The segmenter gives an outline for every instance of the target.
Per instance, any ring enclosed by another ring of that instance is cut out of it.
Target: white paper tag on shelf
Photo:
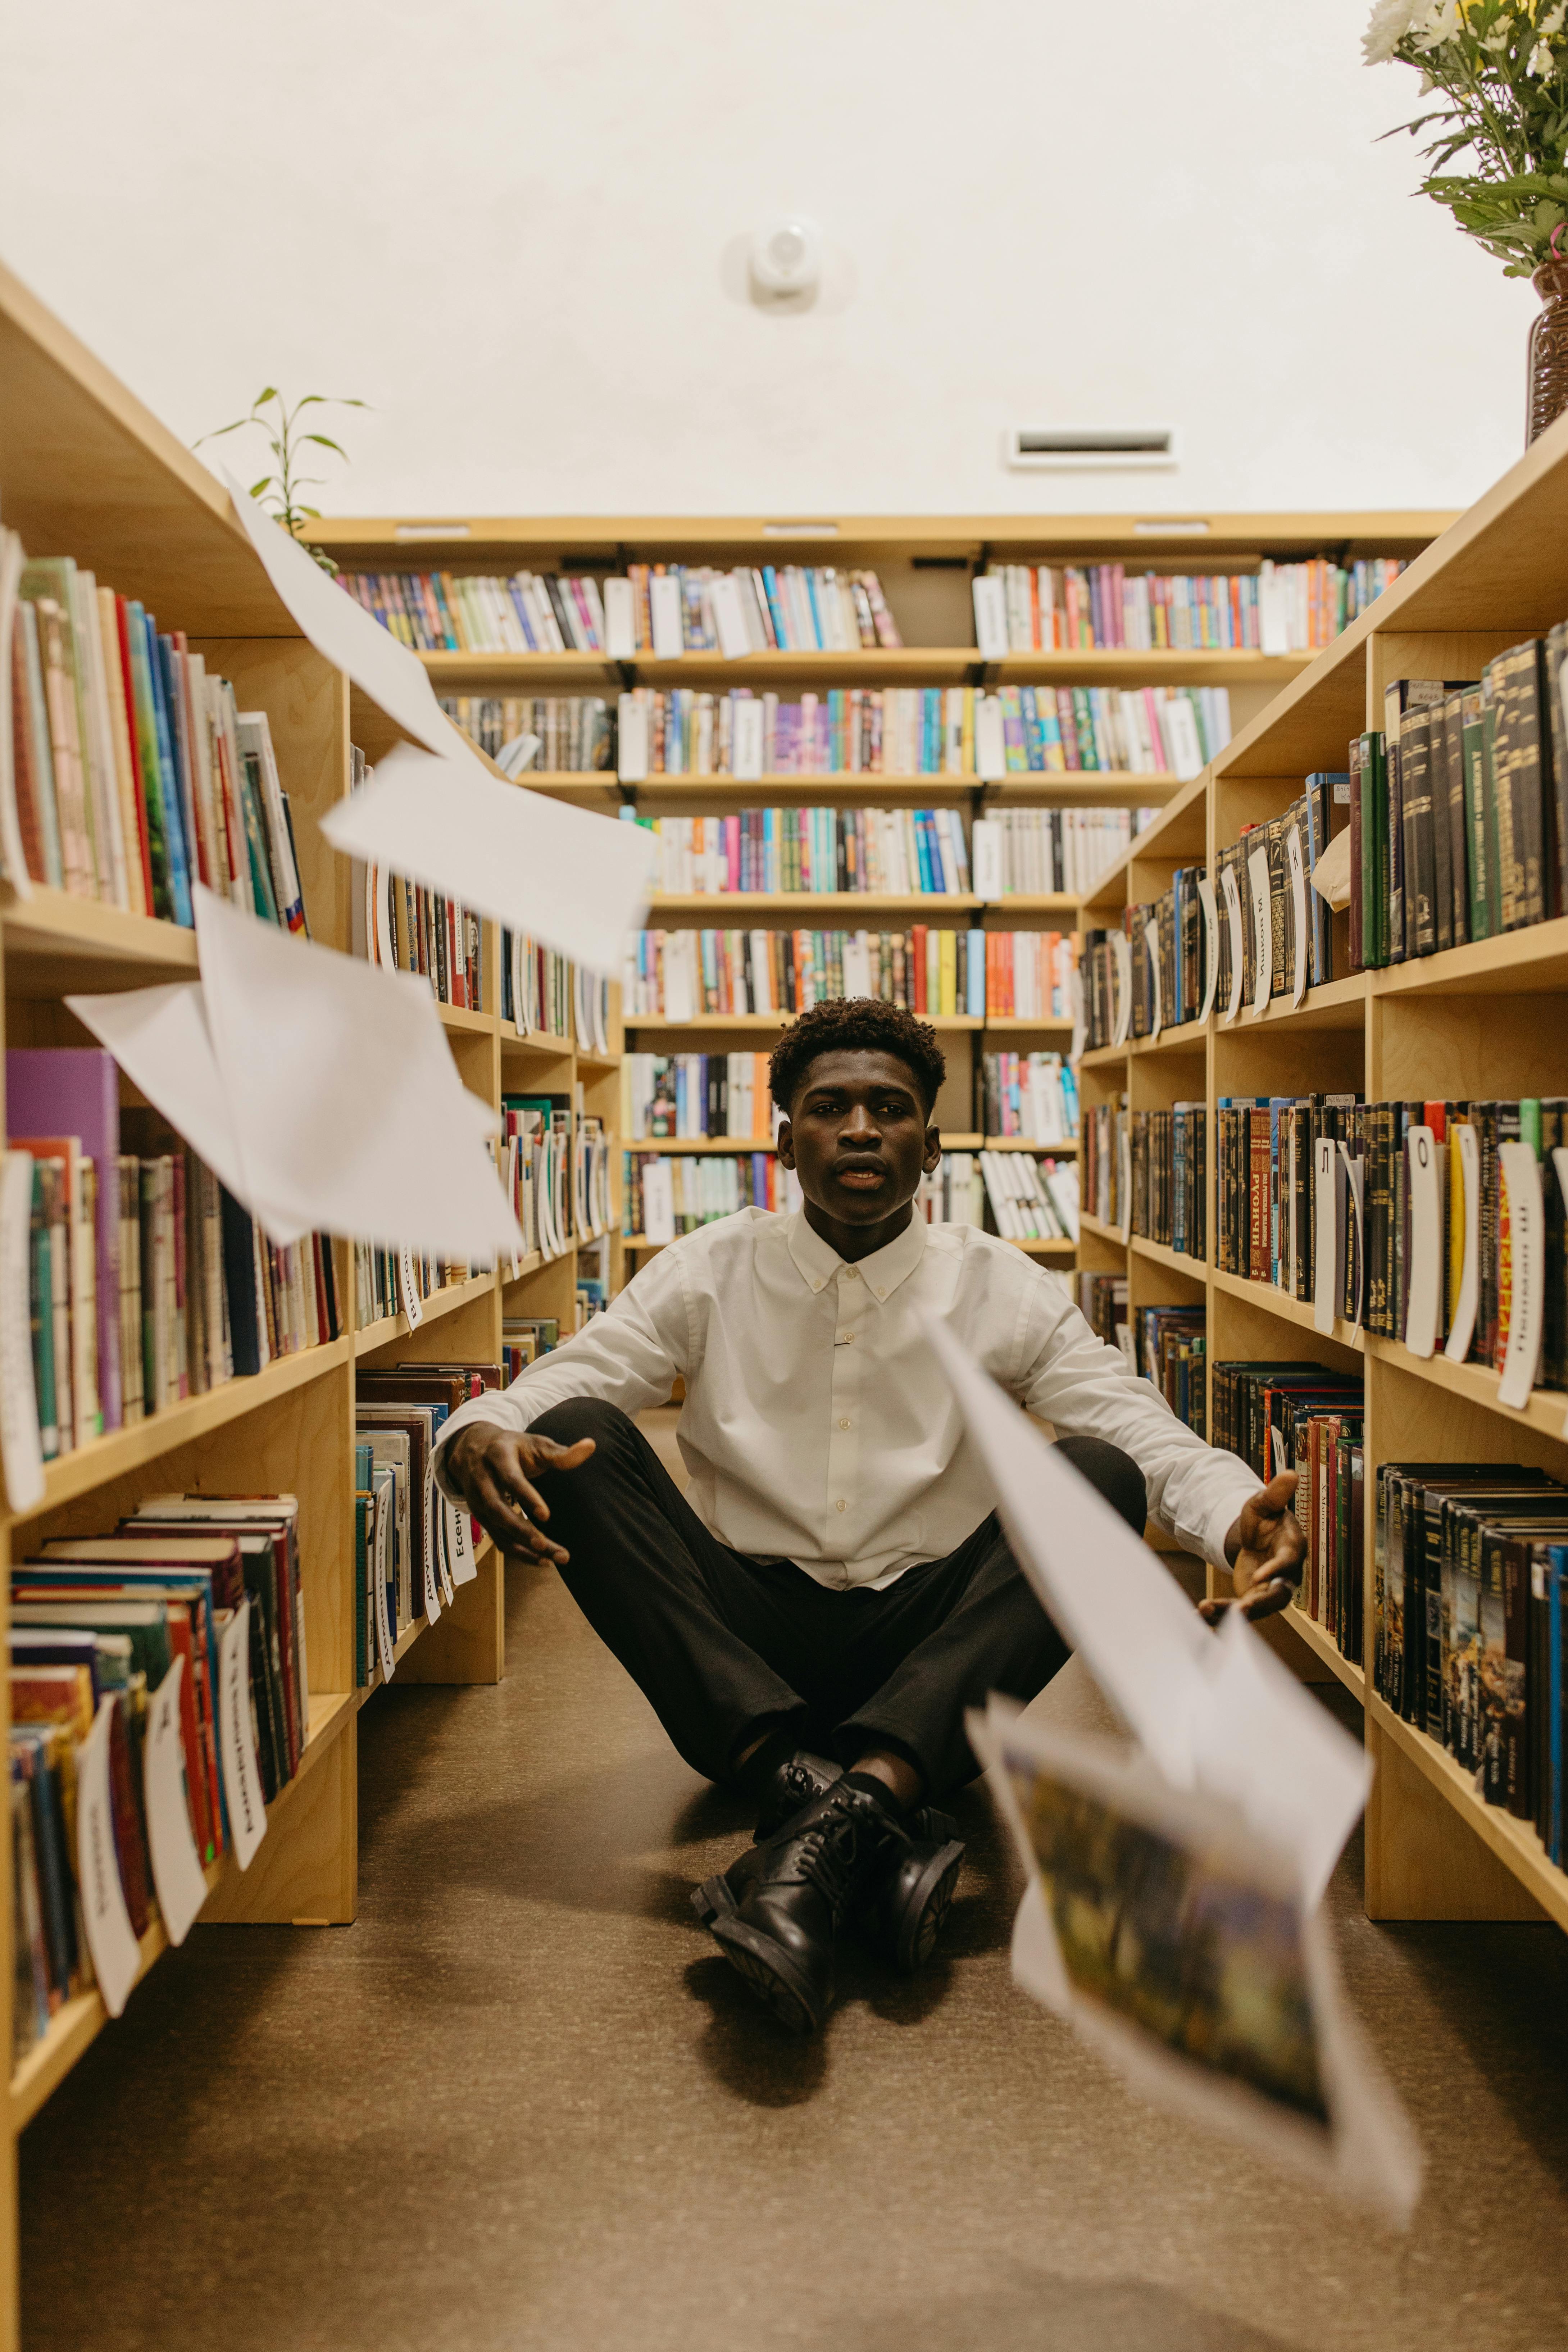
[[[1144,940],[1152,982],[1152,1010],[1151,1039],[1158,1039],[1163,1026],[1163,998],[1161,967],[1157,920],[1152,919],[1144,924]]]
[[[115,1843],[110,1779],[110,1727],[116,1701],[111,1694],[104,1694],[91,1729],[77,1755],[77,1873],[85,1931],[99,1990],[110,2016],[120,2016],[140,1969],[140,1948],[125,1903]]]
[[[443,1497],[448,1520],[447,1549],[451,1566],[451,1580],[455,1589],[477,1579],[478,1571],[473,1549],[471,1520],[468,1513]]]
[[[1132,1005],[1131,944],[1124,932],[1112,933],[1113,967],[1115,988],[1115,1024],[1112,1044],[1117,1046],[1125,1045],[1129,1034]]]
[[[721,653],[726,660],[742,657],[751,652],[751,645],[736,583],[732,575],[724,572],[712,579],[710,592]]]
[[[1222,870],[1222,886],[1225,898],[1229,935],[1230,971],[1227,1002],[1223,1018],[1226,1024],[1235,1023],[1240,1009],[1244,982],[1244,920],[1239,891],[1234,866],[1227,864]]]
[[[1336,1145],[1333,1138],[1321,1135],[1314,1144],[1314,1328],[1321,1334],[1331,1332],[1343,1295],[1343,1239],[1340,1223],[1341,1191],[1337,1172]]]
[[[449,1609],[455,1599],[455,1591],[451,1572],[449,1504],[445,1496],[433,1487],[433,1507],[436,1528],[436,1558],[443,1604]]]
[[[672,1165],[668,1159],[661,1156],[646,1161],[642,1179],[644,1226],[644,1238],[651,1244],[668,1244],[675,1241]]]
[[[427,1622],[432,1625],[438,1620],[441,1607],[441,1595],[437,1577],[437,1556],[438,1540],[436,1505],[439,1497],[433,1477],[426,1475],[424,1517],[424,1601]]]
[[[1272,973],[1272,925],[1269,873],[1267,848],[1258,847],[1248,852],[1247,866],[1255,950],[1255,977],[1252,1010],[1260,1015],[1267,1008],[1271,993]]]
[[[30,1335],[30,1225],[34,1162],[30,1153],[6,1152],[0,1165],[0,1463],[4,1469],[6,1500],[13,1517],[21,1516],[43,1500],[45,1483]]]
[[[1081,971],[1076,960],[1069,971],[1069,1003],[1073,1023],[1072,1035],[1069,1049],[1069,1064],[1076,1067],[1085,1049],[1087,1028],[1085,1003]]]
[[[1352,1327],[1359,1331],[1362,1326],[1365,1286],[1365,1259],[1363,1232],[1363,1182],[1364,1162],[1362,1157],[1350,1155],[1344,1143],[1340,1142],[1338,1149],[1345,1169],[1346,1182],[1352,1202],[1356,1275]]]
[[[763,775],[764,751],[764,709],[761,698],[738,695],[731,703],[733,735],[731,752],[732,773],[737,781],[756,781]]]
[[[656,573],[650,576],[648,583],[653,656],[658,660],[679,659],[684,651],[681,581],[675,573]]]
[[[1276,1476],[1291,1469],[1292,1465],[1289,1459],[1283,1433],[1279,1428],[1270,1428],[1272,1470],[1269,1476]]]
[[[1130,1135],[1124,1115],[1119,1136],[1119,1158],[1121,1213],[1121,1238],[1124,1245],[1128,1242],[1131,1229],[1131,1172]]]
[[[611,659],[632,659],[636,652],[635,606],[632,583],[628,577],[608,577],[602,583],[602,598],[605,628],[605,652]]]
[[[1411,1126],[1406,1137],[1406,1179],[1410,1215],[1407,1306],[1405,1345],[1415,1355],[1425,1360],[1434,1356],[1439,1328],[1445,1266],[1439,1149],[1429,1125]]]
[[[1126,1361],[1130,1370],[1136,1376],[1138,1371],[1132,1331],[1125,1321],[1115,1326],[1115,1337],[1116,1342]]]
[[[1005,657],[1009,651],[1005,603],[1003,580],[994,574],[980,574],[972,583],[977,649],[983,660],[996,660]]]
[[[151,1863],[160,1913],[171,1944],[181,1944],[205,1900],[208,1890],[192,1830],[184,1769],[181,1700],[185,1659],[177,1655],[149,1703],[143,1764],[144,1801]]]
[[[1294,936],[1294,951],[1291,976],[1291,1000],[1293,1007],[1300,1004],[1306,992],[1310,969],[1307,891],[1300,825],[1291,825],[1287,845],[1290,883]]]
[[[398,1261],[400,1295],[403,1309],[411,1329],[416,1328],[422,1320],[423,1304],[415,1276],[412,1248],[405,1246],[399,1253]]]
[[[1218,918],[1214,882],[1205,872],[1199,877],[1197,885],[1204,922],[1205,962],[1205,984],[1199,1020],[1206,1023],[1212,1011],[1218,981]]]
[[[373,1591],[369,1597],[372,1601],[378,1654],[383,1680],[389,1683],[394,1677],[395,1664],[394,1630],[388,1615],[388,1554],[390,1542],[391,1512],[385,1488],[377,1499],[372,1563]]]
[[[1500,1143],[1499,1255],[1510,1264],[1511,1286],[1507,1339],[1498,1402],[1514,1410],[1525,1408],[1537,1381],[1543,1323],[1544,1254],[1542,1200],[1539,1163],[1530,1144],[1517,1141]]]
[[[231,1840],[238,1868],[246,1870],[267,1831],[267,1819],[256,1752],[249,1671],[249,1623],[251,1604],[247,1597],[231,1615],[221,1634],[219,1648],[219,1705],[222,1774]]]
[[[626,692],[619,696],[617,714],[617,777],[623,782],[637,783],[646,781],[648,770],[648,730],[646,706],[636,693]]]
[[[975,704],[975,756],[977,779],[983,782],[1000,782],[1006,773],[1004,728],[1001,703],[995,695],[982,695]]]
[[[1003,827],[994,819],[976,818],[972,828],[972,874],[975,895],[984,902],[999,901],[1004,894]]]
[[[1445,1354],[1455,1363],[1466,1361],[1471,1345],[1479,1300],[1479,1139],[1474,1126],[1467,1120],[1458,1126],[1461,1192],[1458,1201],[1450,1200],[1450,1214],[1463,1218],[1460,1281]]]

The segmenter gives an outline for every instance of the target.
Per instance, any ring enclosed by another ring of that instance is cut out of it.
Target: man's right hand
[[[566,1448],[545,1436],[510,1431],[477,1422],[458,1433],[445,1452],[444,1466],[450,1482],[504,1555],[536,1558],[561,1566],[570,1558],[566,1550],[548,1538],[539,1523],[549,1521],[550,1509],[531,1481],[542,1471],[574,1470],[584,1464],[595,1450],[595,1442],[587,1437]]]

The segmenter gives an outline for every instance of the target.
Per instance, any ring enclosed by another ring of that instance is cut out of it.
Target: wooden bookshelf
[[[357,1328],[350,1245],[334,1244],[342,1335],[99,1439],[47,1465],[43,1502],[23,1518],[0,1510],[0,1611],[8,1609],[9,1567],[48,1536],[111,1528],[144,1492],[179,1488],[297,1492],[310,1683],[309,1733],[300,1772],[269,1808],[268,1832],[247,1872],[217,1864],[200,1922],[349,1923],[357,1905],[357,1716],[374,1692],[353,1688],[353,1388],[358,1360],[499,1360],[503,1309],[556,1315],[571,1328],[580,1263],[597,1267],[601,1245],[584,1239],[553,1258],[454,1283],[426,1298],[416,1330],[402,1314]],[[348,867],[321,841],[318,822],[347,791],[351,721],[363,720],[366,746],[380,750],[394,731],[297,633],[216,479],[21,287],[0,269],[0,465],[7,520],[31,553],[68,553],[190,639],[236,686],[242,706],[267,710],[294,821],[307,908],[314,938],[347,952],[352,942]],[[0,961],[7,1045],[91,1044],[60,1002],[72,990],[129,988],[193,975],[198,965],[193,932],[47,888],[23,901],[0,886]],[[494,1108],[504,1086],[527,1081],[583,1097],[614,1141],[620,1114],[618,991],[612,992],[612,1053],[581,1055],[572,1037],[521,1035],[500,1017],[500,931],[484,925],[484,1012],[438,1008],[463,1082]],[[12,2072],[0,2205],[0,2352],[16,2344],[15,2137],[110,2020],[94,1991],[67,2004]],[[399,1678],[453,1683],[498,1679],[504,1667],[501,1562],[487,1541],[477,1553],[478,1574],[432,1627],[420,1621],[399,1643]],[[10,2047],[10,1970],[0,1971],[0,2042]],[[165,1948],[155,1915],[142,1946],[143,1973]],[[603,1251],[612,1288],[620,1278],[621,1242],[612,1231]],[[7,1936],[13,1906],[7,1840],[0,1881]],[[611,1149],[611,1179],[618,1224],[619,1151]]]
[[[1217,1097],[1357,1089],[1368,1099],[1559,1094],[1568,1089],[1568,918],[1474,945],[1338,980],[1227,1024],[1221,1017],[1083,1055],[1079,1075],[1086,1107],[1124,1096],[1131,1110],[1168,1109],[1176,1099],[1205,1099],[1210,1108],[1208,1258],[1197,1261],[1084,1215],[1079,1265],[1126,1276],[1131,1307],[1205,1302],[1209,1360],[1300,1355],[1362,1375],[1365,1400],[1365,1632],[1373,1639],[1373,1515],[1377,1465],[1395,1459],[1523,1460],[1568,1480],[1568,1396],[1539,1389],[1516,1411],[1499,1402],[1499,1377],[1485,1366],[1415,1357],[1401,1343],[1339,1322],[1321,1335],[1310,1303],[1216,1267],[1214,1255],[1214,1106]],[[1568,420],[1562,421],[1426,551],[1373,607],[1243,728],[1204,776],[1177,794],[1084,901],[1085,926],[1115,925],[1123,908],[1160,897],[1177,865],[1206,865],[1243,827],[1282,812],[1312,771],[1344,771],[1350,736],[1380,722],[1384,681],[1405,676],[1472,676],[1490,655],[1568,616]],[[1485,1803],[1451,1758],[1370,1690],[1362,1660],[1342,1657],[1330,1633],[1290,1609],[1269,1636],[1310,1678],[1331,1675],[1364,1704],[1364,1741],[1376,1769],[1366,1821],[1365,1908],[1377,1919],[1550,1917],[1568,1927],[1568,1875],[1550,1863],[1531,1825]]]

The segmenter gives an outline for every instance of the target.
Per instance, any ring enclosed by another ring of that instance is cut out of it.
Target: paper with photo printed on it
[[[1369,1774],[1364,1753],[1307,1694],[1236,1610],[1226,1613],[1217,1639],[1141,1539],[933,1318],[928,1330],[988,1475],[1014,1553],[1053,1621],[1164,1778],[1179,1788],[1201,1787],[1238,1805],[1250,1827],[1288,1853],[1302,1903],[1315,1906],[1365,1800]]]
[[[427,984],[416,976],[383,969],[282,932],[232,907],[198,885],[194,896],[207,1020],[245,1181],[237,1194],[271,1225],[274,1214],[294,1219],[300,1231],[317,1229],[431,1255],[492,1262],[499,1253],[521,1246],[521,1234],[455,1065]]]
[[[438,705],[422,663],[314,561],[313,557],[266,513],[226,468],[216,468],[228,489],[237,514],[283,604],[305,636],[328,663],[342,670],[406,734],[437,753],[461,739]]]
[[[338,803],[321,819],[321,831],[342,855],[380,866],[461,901],[513,931],[528,934],[594,971],[619,974],[630,935],[641,927],[647,910],[652,845],[646,828],[546,798],[498,778],[473,759],[438,758],[402,744],[378,763],[367,786]]]
[[[1022,1989],[1068,2023],[1144,2098],[1214,2128],[1405,2225],[1418,2196],[1423,2163],[1415,2134],[1341,1993],[1332,1948],[1321,1922],[1301,1905],[1278,1852],[1211,1794],[1173,1789],[1146,1756],[1082,1733],[1068,1735],[1021,1717],[1013,1702],[994,1696],[985,1714],[971,1712],[966,1724],[1028,1875],[1012,1937],[1013,1974]]]

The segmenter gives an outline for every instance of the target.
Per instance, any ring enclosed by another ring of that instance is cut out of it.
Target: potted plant
[[[1422,72],[1422,93],[1439,101],[1402,128],[1413,134],[1430,133],[1421,152],[1428,168],[1421,190],[1448,207],[1458,226],[1503,263],[1506,275],[1531,278],[1543,307],[1532,325],[1529,349],[1526,442],[1532,441],[1568,403],[1568,0],[1377,0],[1363,43],[1366,64],[1404,61]]]

